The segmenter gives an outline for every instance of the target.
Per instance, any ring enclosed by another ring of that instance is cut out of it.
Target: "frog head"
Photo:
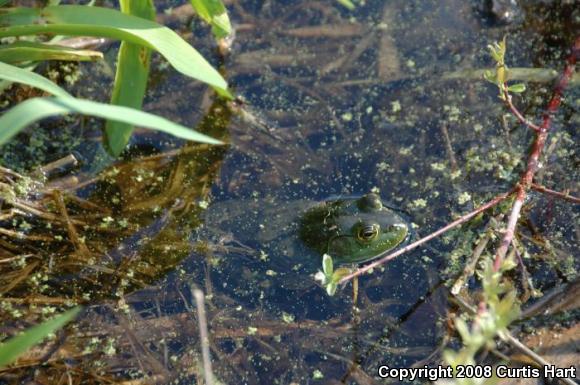
[[[393,249],[405,241],[409,233],[409,228],[407,223],[396,211],[385,206],[378,195],[374,193],[369,193],[359,198],[350,198],[328,201],[307,211],[302,218],[300,226],[300,238],[306,246],[317,251],[322,255],[326,253],[330,255],[335,263],[340,264],[365,262]]]

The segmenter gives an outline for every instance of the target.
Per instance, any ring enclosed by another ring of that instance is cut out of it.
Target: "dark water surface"
[[[88,235],[116,274],[86,269],[51,279],[53,296],[78,299],[86,292],[88,308],[77,327],[78,335],[71,334],[69,365],[78,383],[122,383],[132,378],[148,383],[187,384],[202,382],[201,356],[192,287],[199,287],[206,293],[214,373],[221,383],[262,384],[376,384],[378,366],[406,367],[437,363],[447,328],[447,291],[441,281],[458,273],[490,218],[485,218],[403,256],[359,280],[358,302],[354,305],[351,283],[332,297],[316,285],[304,261],[314,258],[286,228],[296,217],[300,201],[321,201],[331,196],[379,192],[385,201],[409,214],[417,236],[431,232],[506,189],[519,177],[533,134],[507,115],[494,87],[467,72],[494,66],[485,46],[508,36],[508,66],[561,68],[573,39],[579,12],[565,2],[530,2],[519,7],[514,20],[503,24],[478,1],[368,1],[351,13],[330,0],[321,2],[235,1],[227,7],[237,32],[230,55],[219,60],[205,28],[195,20],[193,44],[220,69],[244,103],[233,112],[224,102],[213,101],[205,88],[175,73],[154,56],[150,88],[143,108],[227,141],[228,146],[209,148],[138,130],[125,160],[104,171],[108,176],[78,191],[81,196],[111,210],[116,222],[124,218],[140,230]],[[552,243],[550,251],[529,241],[529,252],[535,259],[528,267],[539,289],[575,276],[579,261],[577,251],[578,211],[565,203],[537,195],[528,205],[521,237],[523,243],[538,235]],[[573,189],[578,177],[574,155],[578,124],[578,84],[571,86],[557,115],[545,162],[537,180],[558,190]],[[551,82],[530,82],[524,96],[514,98],[528,116],[537,117],[551,94]],[[79,80],[79,91],[91,89],[104,101],[108,98],[107,76],[98,83],[89,75]],[[54,363],[42,376],[50,382],[65,370]],[[85,143],[75,149],[89,160],[92,156]],[[108,63],[115,62],[115,45],[106,54]],[[5,165],[19,155],[3,154]],[[81,171],[95,173],[92,162]],[[450,81],[449,74],[468,71]],[[187,31],[182,22],[171,26]]]

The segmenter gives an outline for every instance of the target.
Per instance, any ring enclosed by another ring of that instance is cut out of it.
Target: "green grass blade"
[[[13,136],[30,124],[47,117],[71,113],[75,113],[119,121],[132,125],[136,125],[168,133],[184,139],[211,144],[221,144],[222,142],[156,115],[126,107],[111,105],[69,97],[49,97],[45,98],[35,98],[24,101],[11,109],[0,117],[0,145],[5,143]]]
[[[151,50],[141,45],[126,42],[122,42],[117,59],[117,68],[111,100],[111,104],[131,107],[137,109],[141,109],[143,98],[145,94],[149,72]],[[107,147],[114,156],[118,156],[122,152],[129,140],[134,128],[131,124],[108,120],[105,130]],[[155,10],[151,0],[121,0],[121,10],[125,13],[151,20],[155,19]]]
[[[0,345],[0,368],[5,366],[17,359],[19,356],[33,346],[39,343],[47,336],[63,326],[74,318],[75,318],[81,309],[80,307],[76,307],[61,314],[39,325],[33,327],[27,330],[22,334],[12,338]]]
[[[354,10],[356,7],[352,1],[348,0],[337,0],[340,4],[350,10]]]
[[[27,42],[17,42],[12,44],[0,46],[0,62],[8,63],[12,64],[17,63],[35,61],[53,60],[74,61],[95,61],[103,58],[103,53],[89,50],[77,50],[66,47],[41,43]]]
[[[0,37],[20,36],[33,34],[50,33],[74,36],[99,36],[122,40],[136,44],[142,45],[155,50],[162,54],[177,71],[211,85],[218,93],[231,98],[231,94],[227,90],[227,83],[217,71],[191,46],[170,29],[152,21],[125,14],[112,9],[71,5],[64,5],[41,8],[16,8],[0,9]]]
[[[231,24],[226,9],[221,0],[190,0],[191,3],[198,15],[212,27],[212,32],[216,38],[222,38],[231,34]]]
[[[14,66],[0,62],[0,79],[3,79],[12,82],[22,83],[30,86],[38,88],[57,96],[66,97],[72,97],[70,94],[49,80],[33,72]]]

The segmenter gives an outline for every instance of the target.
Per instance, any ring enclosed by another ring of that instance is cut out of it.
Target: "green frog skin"
[[[371,260],[382,254],[394,249],[406,240],[409,234],[408,223],[394,210],[385,206],[378,195],[374,193],[369,193],[361,197],[330,200],[311,208],[304,213],[300,221],[299,235],[302,242],[311,249],[316,250],[319,255],[328,254],[332,257],[335,264],[355,264]]]

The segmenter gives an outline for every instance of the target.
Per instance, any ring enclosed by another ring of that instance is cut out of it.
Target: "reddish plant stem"
[[[342,278],[339,282],[339,284],[345,283],[353,278],[358,276],[403,254],[417,247],[463,223],[471,219],[480,213],[498,204],[509,197],[513,192],[513,190],[507,193],[499,195],[490,201],[467,214],[464,215],[454,221],[434,232],[400,249],[377,260],[356,270],[352,273]]]
[[[508,107],[514,116],[523,124],[527,126],[537,132],[539,132],[541,128],[528,120],[522,115],[518,109],[514,106],[512,102],[512,98],[508,91],[508,87],[506,83],[504,83],[502,89],[504,99]]]
[[[513,205],[505,232],[499,247],[496,252],[494,260],[494,270],[499,271],[508,249],[512,241],[520,212],[529,189],[532,184],[534,176],[538,168],[539,160],[551,126],[553,114],[557,111],[561,102],[562,94],[573,74],[576,61],[580,51],[580,37],[578,37],[567,60],[566,66],[556,86],[552,97],[548,104],[543,116],[542,124],[536,132],[536,136],[531,148],[527,163],[527,167],[516,187],[516,198]]]
[[[580,198],[570,195],[568,191],[564,192],[564,193],[552,190],[540,185],[533,183],[532,183],[530,187],[534,190],[543,193],[557,197],[561,199],[569,201],[573,203],[579,204],[580,202]]]

